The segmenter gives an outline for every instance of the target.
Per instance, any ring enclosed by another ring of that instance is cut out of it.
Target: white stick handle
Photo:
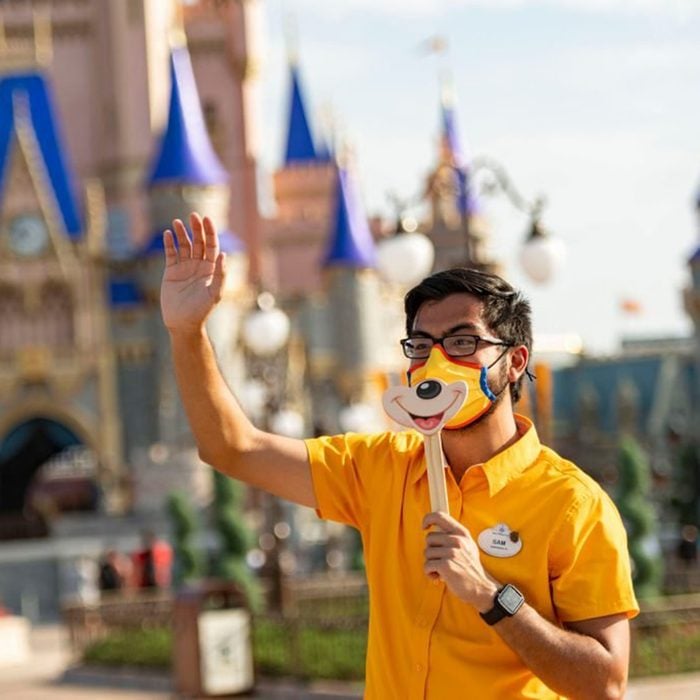
[[[445,464],[441,441],[439,430],[437,433],[424,436],[425,451],[431,504],[431,508],[433,512],[442,512],[449,515],[449,504],[445,476]]]

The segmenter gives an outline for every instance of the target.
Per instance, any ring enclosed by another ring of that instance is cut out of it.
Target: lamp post
[[[459,185],[463,189],[459,194],[462,201],[467,202],[470,184],[478,172],[487,172],[491,178],[482,186],[485,194],[499,193],[504,195],[515,208],[524,213],[530,218],[529,227],[519,257],[520,263],[527,275],[536,283],[544,283],[549,282],[563,263],[564,255],[564,244],[545,230],[541,222],[545,201],[543,197],[539,197],[532,201],[525,199],[516,188],[511,178],[502,165],[490,158],[475,159],[468,171],[460,170]],[[465,239],[467,265],[478,265],[479,261],[473,259],[473,235],[471,229],[471,216],[467,206],[462,206],[462,217]]]
[[[273,295],[268,292],[261,292],[256,299],[257,308],[246,317],[242,326],[242,341],[250,353],[248,366],[251,379],[246,395],[252,399],[250,409],[262,429],[294,437],[300,437],[304,430],[303,415],[285,406],[285,390],[287,375],[287,356],[282,351],[287,344],[290,334],[290,320],[282,310],[276,307]],[[260,537],[260,547],[266,555],[261,569],[271,580],[270,604],[279,610],[282,605],[285,561],[284,542],[291,533],[282,502],[276,497],[268,494],[261,494],[264,514],[264,531]]]

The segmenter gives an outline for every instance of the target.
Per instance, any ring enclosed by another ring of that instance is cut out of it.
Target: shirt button
[[[416,666],[415,667],[417,672],[422,672],[423,670],[423,666],[420,664],[416,664]]]

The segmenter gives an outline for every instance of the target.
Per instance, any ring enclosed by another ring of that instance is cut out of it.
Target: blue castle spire
[[[455,187],[457,194],[457,209],[462,214],[474,214],[481,210],[481,205],[474,189],[469,166],[459,135],[456,112],[452,99],[448,91],[444,88],[440,105],[441,113],[441,137],[443,152],[449,163],[454,169]]]
[[[357,194],[352,177],[346,169],[338,168],[337,200],[335,223],[331,236],[329,249],[323,261],[323,267],[336,266],[342,266],[358,268],[368,268],[375,267],[376,261],[376,248]]]
[[[456,120],[456,115],[454,107],[443,99],[441,103],[442,139],[445,150],[449,153],[455,165],[460,166],[464,164],[464,155],[461,147]]]
[[[167,126],[161,141],[158,154],[148,180],[149,184],[179,183],[201,185],[224,184],[230,179],[213,148],[205,124],[188,49],[184,44],[171,50],[171,93]]]
[[[295,63],[290,64],[291,89],[288,128],[284,165],[319,160],[319,154],[315,146],[308,119],[300,83],[299,71]]]
[[[187,46],[184,44],[171,49],[171,91],[168,120],[148,182],[151,187],[181,184],[197,186],[226,185],[230,177],[214,151],[206,126]],[[219,230],[221,250],[227,253],[237,253],[245,248],[241,240],[230,230]],[[158,227],[141,253],[147,256],[161,253],[163,249],[162,229]]]
[[[72,240],[78,239],[82,230],[72,171],[69,165],[63,144],[57,115],[50,86],[42,74],[37,71],[29,71],[0,77],[0,207],[2,207],[3,192],[8,174],[7,167],[12,145],[16,138],[17,100],[24,100],[29,126],[33,132],[40,155],[53,193],[64,230]]]

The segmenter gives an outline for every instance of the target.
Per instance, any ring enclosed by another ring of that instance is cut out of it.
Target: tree
[[[193,537],[196,530],[196,520],[193,509],[184,494],[180,492],[173,492],[167,498],[167,511],[173,524],[174,540],[174,548],[173,581],[177,587],[188,581],[198,578],[202,575],[202,560],[200,552],[194,546]]]
[[[700,447],[691,442],[682,445],[675,463],[674,496],[671,503],[677,512],[680,526],[693,525],[700,528]]]
[[[620,443],[618,453],[618,479],[617,504],[627,530],[629,550],[633,565],[633,581],[636,593],[641,598],[659,595],[663,569],[661,553],[656,532],[656,519],[654,510],[648,499],[651,489],[651,470],[645,454],[636,440],[630,436],[624,436]]]
[[[243,488],[238,482],[218,472],[214,472],[214,524],[219,533],[221,545],[214,567],[214,575],[238,584],[246,597],[249,605],[253,609],[257,609],[261,601],[260,587],[247,565],[246,556],[251,543],[251,535],[241,517],[243,496]]]

